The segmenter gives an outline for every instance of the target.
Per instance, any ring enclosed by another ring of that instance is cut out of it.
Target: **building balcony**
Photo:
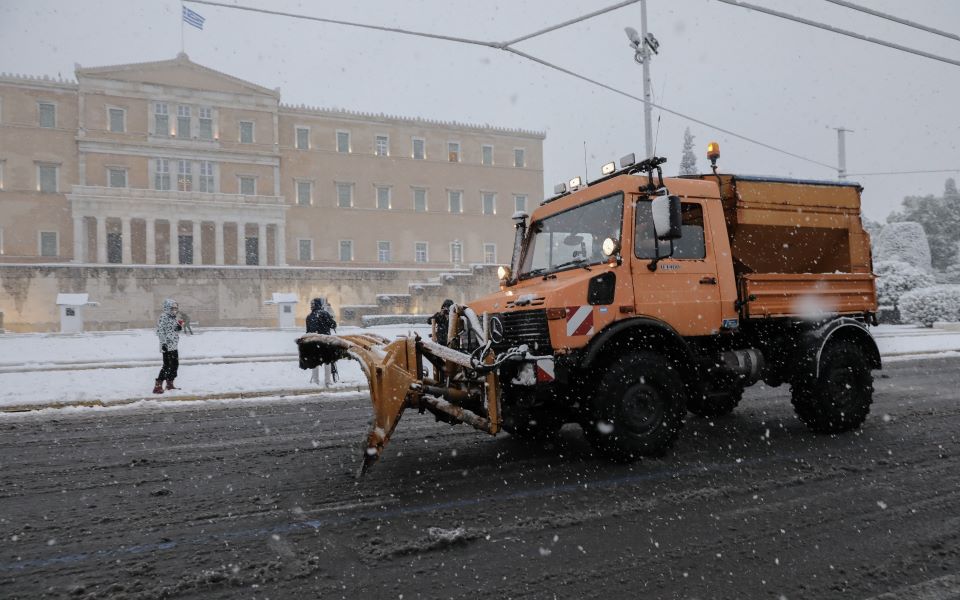
[[[218,205],[260,206],[269,207],[284,206],[286,202],[283,196],[250,195],[171,190],[166,191],[142,188],[116,188],[110,187],[73,185],[69,196],[76,198],[84,198],[108,201],[121,201],[125,203],[152,203],[156,202],[173,203],[187,203],[193,205]]]

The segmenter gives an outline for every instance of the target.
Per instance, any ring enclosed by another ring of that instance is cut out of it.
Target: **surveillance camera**
[[[639,34],[634,28],[630,27],[625,27],[625,32],[628,38],[633,45],[639,45],[643,42]]]

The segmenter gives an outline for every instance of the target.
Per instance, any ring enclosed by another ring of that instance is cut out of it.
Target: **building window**
[[[199,166],[199,191],[211,193],[216,192],[215,167],[215,163],[212,161],[200,161]]]
[[[124,168],[108,168],[108,186],[112,188],[127,188],[127,170]]]
[[[514,195],[515,212],[526,212],[527,208],[527,195]]]
[[[39,126],[43,128],[56,128],[56,105],[52,103],[40,102],[42,103],[38,103],[39,117]]]
[[[339,255],[340,261],[348,262],[353,260],[353,244],[352,240],[340,240],[339,245]]]
[[[170,136],[168,108],[167,104],[163,103],[155,103],[154,108],[154,134],[158,136]]]
[[[337,183],[336,186],[338,207],[343,208],[351,208],[353,205],[353,183]]]
[[[389,156],[389,137],[386,135],[377,135],[375,139],[375,156]]]
[[[297,127],[295,131],[295,145],[297,149],[305,150],[309,149],[309,139],[310,129],[303,127]]]
[[[460,142],[448,142],[448,158],[449,162],[453,162],[457,163],[461,161],[460,148]]]
[[[198,138],[206,140],[213,140],[213,113],[211,108],[207,107],[201,107],[199,110],[199,119]]]
[[[254,123],[250,121],[240,121],[239,126],[239,131],[240,143],[246,144],[250,144],[254,143]]]
[[[310,205],[312,202],[312,182],[306,181],[296,181],[297,197],[297,204],[302,205]]]
[[[58,192],[58,165],[37,164],[37,168],[38,186],[37,184],[38,191],[46,193],[54,193]]]
[[[192,162],[188,160],[178,160],[178,172],[177,177],[178,185],[177,187],[178,191],[192,191],[193,187],[193,175]]]
[[[351,150],[351,144],[350,133],[346,131],[336,131],[336,148],[337,152],[344,153],[349,153]]]
[[[177,110],[177,137],[188,139],[191,137],[191,110],[190,106],[178,105]]]
[[[154,182],[156,190],[166,191],[171,189],[170,171],[168,159],[156,159],[155,164]]]
[[[426,189],[418,188],[414,188],[413,192],[414,200],[414,208],[415,212],[427,212],[427,193]]]
[[[378,209],[385,210],[389,210],[391,207],[391,188],[386,186],[376,186],[376,205]]]
[[[514,151],[514,167],[521,168],[525,167],[525,150],[522,148],[515,148]]]
[[[496,196],[494,193],[486,192],[481,193],[482,201],[482,213],[485,215],[492,215],[496,214],[496,201],[495,203]]]
[[[415,242],[415,263],[424,263],[428,262],[428,242]]]
[[[125,131],[125,110],[118,108],[108,108],[109,128],[109,132],[121,133]]]
[[[58,232],[41,231],[39,234],[40,255],[44,257],[55,257],[59,255]]]
[[[493,166],[493,145],[482,145],[482,165],[487,166]]]
[[[449,209],[449,213],[462,213],[462,191],[452,191],[448,191]]]
[[[492,243],[486,243],[483,245],[484,259],[484,263],[489,264],[494,264],[497,262],[496,255],[496,244]]]
[[[453,264],[462,264],[463,260],[463,244],[459,241],[453,241],[450,245],[450,259]]]
[[[421,138],[412,138],[412,158],[418,160],[425,160],[425,139]]]
[[[298,239],[299,261],[313,261],[313,241],[310,239]]]
[[[242,195],[256,195],[256,178],[251,176],[238,176],[239,184],[239,193]]]
[[[377,246],[378,262],[385,263],[391,262],[391,242],[387,241],[378,241]]]

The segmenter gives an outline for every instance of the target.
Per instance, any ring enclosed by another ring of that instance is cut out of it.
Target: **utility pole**
[[[641,14],[641,33],[639,34],[631,27],[624,28],[635,53],[634,60],[642,65],[643,71],[644,105],[645,149],[647,157],[652,157],[654,150],[653,146],[652,123],[650,64],[652,54],[658,54],[659,43],[653,35],[647,29],[646,0],[640,0]]]
[[[847,172],[846,167],[846,160],[845,137],[845,133],[850,133],[854,132],[841,126],[833,128],[837,131],[838,137],[838,179],[842,180],[846,179]]]

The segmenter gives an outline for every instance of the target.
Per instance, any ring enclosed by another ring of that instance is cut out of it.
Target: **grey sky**
[[[828,127],[842,125],[856,132],[848,136],[849,172],[958,168],[960,68],[708,0],[647,0],[650,29],[661,42],[661,52],[652,63],[656,100],[673,109],[828,164],[836,164],[836,133]],[[642,105],[503,52],[188,3],[207,19],[203,32],[185,26],[185,49],[194,61],[268,87],[281,87],[284,102],[540,130],[545,131],[545,187],[584,173],[584,141],[590,178],[598,177],[601,164],[631,151],[643,154]],[[180,1],[167,0],[0,0],[0,71],[72,78],[74,62],[90,66],[169,59],[180,50]],[[243,0],[240,4],[482,39],[506,40],[611,4],[614,0],[517,2],[448,0],[333,2]],[[519,45],[520,49],[641,96],[641,67],[635,64],[622,27],[641,25],[637,4]],[[960,60],[960,43],[817,0],[753,0],[758,4]],[[831,179],[836,173],[693,124],[699,167],[706,171],[705,144],[714,139],[722,144],[722,171]],[[864,203],[866,215],[880,220],[908,194],[941,194],[945,174],[856,177],[865,187]],[[949,0],[858,0],[870,7],[929,25],[960,32],[960,2]],[[665,114],[659,120],[657,153],[669,157],[667,173],[676,173],[685,121]]]

